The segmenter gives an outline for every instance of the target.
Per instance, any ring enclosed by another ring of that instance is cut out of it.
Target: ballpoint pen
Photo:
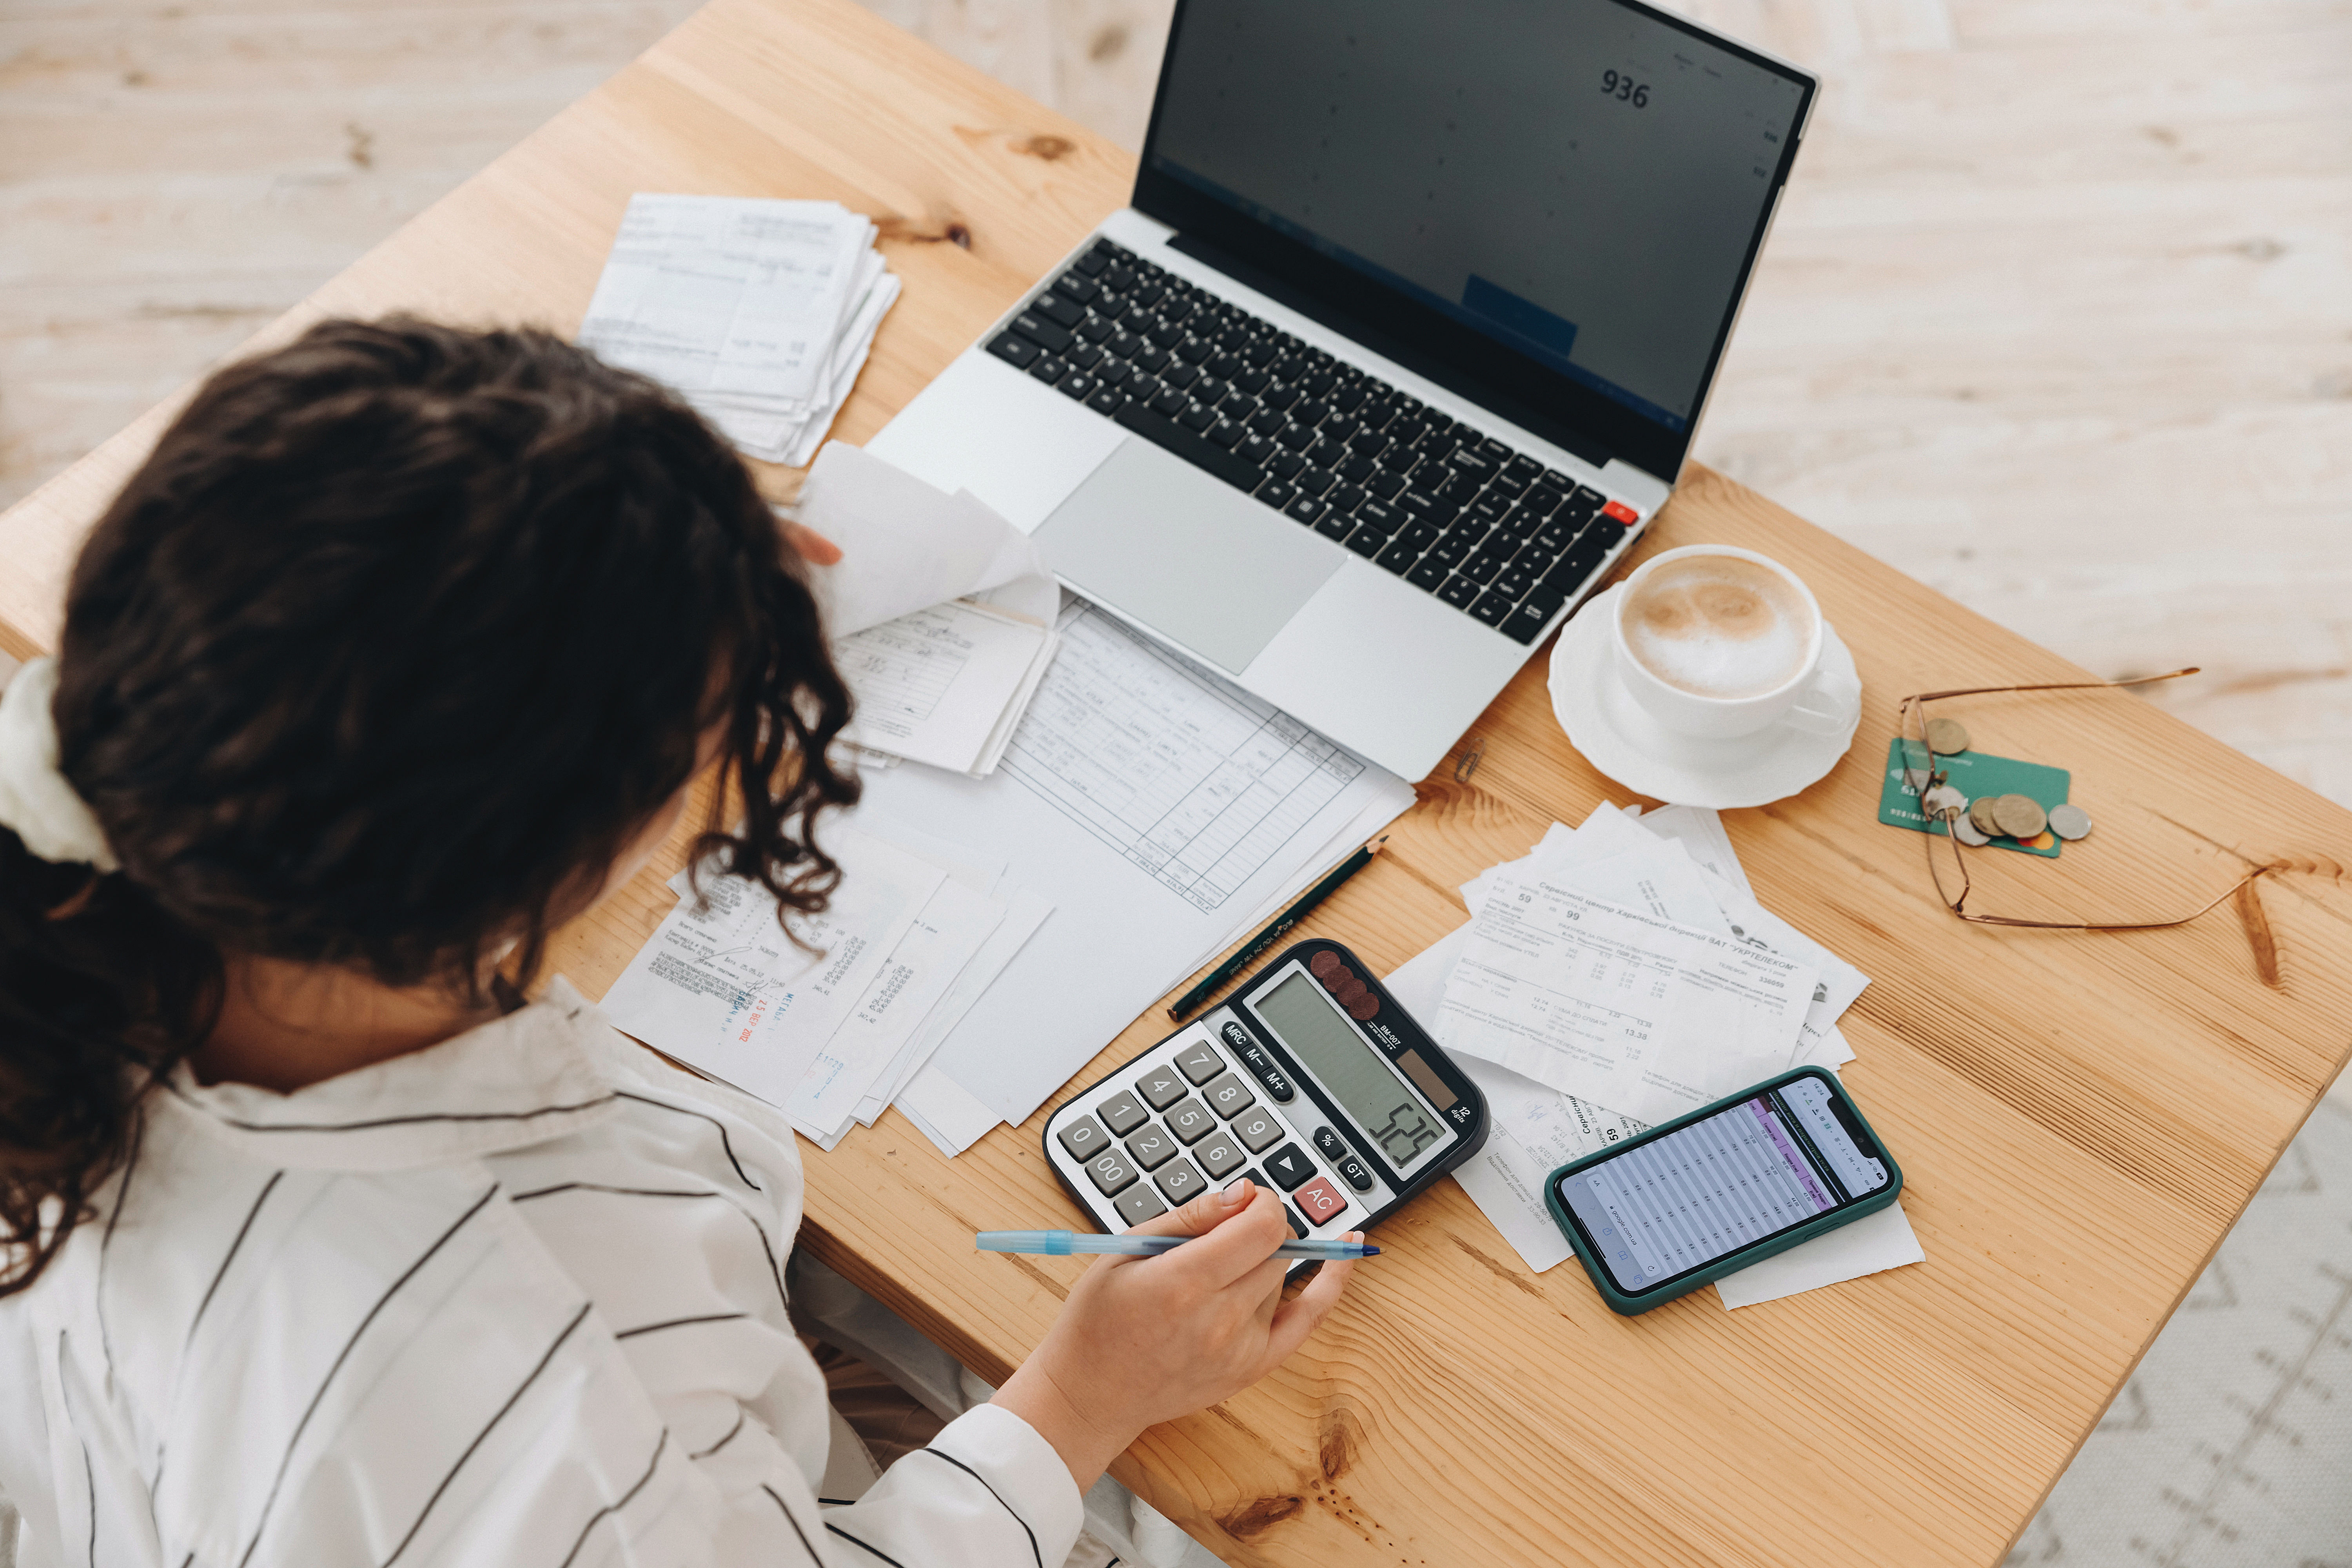
[[[1163,1236],[1106,1235],[1059,1230],[993,1231],[978,1233],[976,1239],[979,1250],[1054,1256],[1101,1254],[1126,1256],[1157,1256],[1175,1249],[1197,1237]],[[1297,1259],[1340,1260],[1376,1257],[1381,1250],[1378,1246],[1336,1239],[1286,1240],[1274,1250],[1273,1257]]]
[[[1387,841],[1385,833],[1361,847],[1285,910],[1230,957],[1167,1009],[1171,1018],[1180,1022],[1201,1006],[1221,988],[1274,944],[1340,885],[1371,861]]]

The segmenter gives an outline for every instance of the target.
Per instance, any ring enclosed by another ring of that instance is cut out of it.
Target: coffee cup
[[[1676,548],[1654,556],[1631,574],[1616,595],[1613,639],[1616,670],[1628,693],[1661,727],[1678,734],[1712,740],[1748,736],[1777,723],[1819,735],[1842,733],[1855,721],[1860,684],[1843,673],[1822,669],[1824,624],[1817,601],[1801,579],[1780,563],[1750,550],[1704,544]]]

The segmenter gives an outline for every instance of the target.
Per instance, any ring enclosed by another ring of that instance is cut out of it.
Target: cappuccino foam
[[[1783,686],[1804,669],[1812,637],[1812,612],[1801,595],[1776,572],[1738,556],[1696,555],[1664,563],[1637,584],[1622,612],[1622,625],[1628,648],[1644,668],[1670,686],[1699,697],[1737,700],[1764,694]]]

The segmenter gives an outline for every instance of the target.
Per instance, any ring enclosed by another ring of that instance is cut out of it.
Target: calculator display
[[[1814,1078],[1793,1080],[1663,1137],[1637,1142],[1620,1153],[1562,1177],[1559,1194],[1619,1288],[1629,1295],[1656,1289],[1692,1270],[1860,1201],[1889,1182],[1889,1171],[1874,1151],[1861,1147],[1833,1108],[1830,1088]]]
[[[1308,973],[1298,972],[1251,1000],[1250,1006],[1401,1170],[1447,1135],[1449,1130],[1415,1095],[1382,1057],[1366,1042]]]

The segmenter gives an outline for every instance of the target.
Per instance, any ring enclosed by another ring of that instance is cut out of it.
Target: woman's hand
[[[844,552],[833,542],[793,521],[779,519],[783,539],[804,561],[815,565],[832,565],[840,563]]]
[[[1204,1238],[1152,1258],[1103,1257],[1082,1277],[1043,1342],[992,1400],[1023,1417],[1055,1447],[1082,1491],[1149,1426],[1212,1405],[1255,1383],[1289,1355],[1326,1317],[1345,1288],[1353,1262],[1324,1262],[1317,1278],[1287,1304],[1280,1300],[1286,1261],[1271,1254],[1291,1233],[1277,1194],[1243,1181],[1222,1192],[1212,1191],[1128,1234],[1187,1235]]]

